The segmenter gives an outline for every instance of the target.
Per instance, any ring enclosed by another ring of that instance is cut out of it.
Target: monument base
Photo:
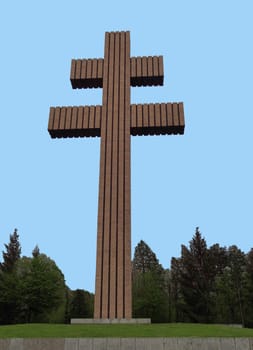
[[[121,319],[98,319],[78,318],[74,318],[69,322],[72,324],[149,324],[151,323],[151,319],[149,318],[141,318]]]

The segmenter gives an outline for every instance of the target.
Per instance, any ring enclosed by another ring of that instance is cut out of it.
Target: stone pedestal
[[[149,324],[151,323],[151,319],[147,318],[143,318],[121,319],[91,319],[85,318],[79,319],[75,318],[77,319],[71,319],[71,324]]]

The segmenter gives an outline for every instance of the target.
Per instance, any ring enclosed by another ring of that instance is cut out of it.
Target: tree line
[[[181,245],[181,257],[171,259],[171,269],[163,269],[156,256],[145,242],[141,241],[135,249],[133,264],[133,309],[135,317],[151,317],[153,322],[185,322],[208,323],[241,324],[246,327],[253,327],[253,248],[246,254],[236,246],[222,247],[217,243],[209,247],[197,227],[195,233],[188,246]]]
[[[133,299],[133,317],[151,318],[152,322],[186,322],[238,324],[248,327],[253,327],[253,248],[247,254],[240,250],[237,246],[221,247],[218,243],[208,247],[205,239],[197,227],[195,233],[187,246],[181,245],[181,257],[171,259],[171,265],[169,269],[163,268],[152,249],[143,241],[139,242],[135,249],[132,265]],[[31,257],[21,256],[21,247],[17,230],[10,237],[9,243],[5,245],[5,249],[0,267],[0,324],[24,323],[31,322],[69,323],[70,318],[93,318],[94,295],[82,289],[70,290],[65,282],[63,273],[52,259],[40,252],[38,245],[33,249]]]
[[[66,285],[63,274],[54,261],[40,251],[37,245],[32,252],[32,257],[21,256],[21,247],[17,230],[15,229],[13,234],[11,234],[9,243],[5,245],[5,251],[3,251],[3,260],[0,264],[0,324],[29,323],[38,323],[42,322],[51,323],[69,323],[70,318],[79,316],[80,314],[84,317],[92,317],[93,313],[93,294],[83,290],[79,290],[71,291]]]

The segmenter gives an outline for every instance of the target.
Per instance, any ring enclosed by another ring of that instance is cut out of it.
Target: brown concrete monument
[[[163,56],[135,57],[130,57],[130,32],[126,32],[105,32],[105,38],[104,59],[82,59],[72,60],[70,77],[73,88],[103,88],[102,106],[56,107],[50,107],[50,113],[48,130],[52,138],[73,137],[101,137],[98,218],[96,277],[94,319],[132,319],[131,264],[131,229],[130,186],[130,135],[151,135],[184,134],[184,118],[183,103],[130,104],[130,86],[150,86],[163,84]]]

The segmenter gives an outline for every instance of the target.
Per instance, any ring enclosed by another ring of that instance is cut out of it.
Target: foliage
[[[133,267],[133,313],[134,317],[151,318],[152,322],[166,322],[168,319],[168,299],[165,287],[165,272],[159,262],[155,254],[144,241],[140,241],[140,242],[135,249],[134,257],[132,265]]]
[[[44,254],[40,254],[34,257],[22,259],[21,262],[17,268],[20,280],[22,280],[22,295],[21,313],[24,313],[24,322],[44,322],[48,321],[48,312],[52,310],[56,310],[59,305],[65,300],[65,285],[64,276],[56,265],[54,261],[49,258]]]
[[[66,288],[63,274],[56,265],[55,262],[45,255],[40,253],[37,245],[33,251],[33,257],[20,257],[21,251],[17,230],[15,230],[13,235],[10,236],[10,243],[6,246],[6,253],[3,253],[3,260],[0,271],[0,324],[7,324],[25,322],[63,322],[65,316],[66,292]]]
[[[197,227],[194,235],[187,246],[181,245],[181,257],[171,259],[171,269],[164,270],[160,264],[155,254],[145,242],[141,241],[136,247],[133,262],[133,313],[135,317],[151,317],[152,322],[182,322],[240,324],[249,327],[253,327],[253,248],[247,255],[236,246],[222,247],[217,243],[209,247]]]
[[[182,310],[190,321],[195,322],[209,322],[212,308],[210,297],[210,292],[212,288],[213,278],[212,268],[209,263],[210,259],[205,239],[201,235],[197,227],[195,234],[190,242],[190,246],[188,249],[186,246],[182,245],[181,257],[178,265],[179,269],[179,273],[178,277],[181,289],[181,294],[184,301]]]
[[[181,257],[171,259],[171,268],[165,270],[150,247],[143,241],[139,242],[135,249],[132,265],[133,293],[133,317],[151,318],[152,322],[184,322],[207,323],[237,323],[247,327],[253,327],[253,247],[247,255],[236,246],[222,247],[217,243],[209,247],[197,227],[195,233],[188,245],[181,245]],[[69,323],[70,318],[93,318],[93,312],[94,294],[78,289],[74,291],[69,290],[65,284],[64,277],[54,261],[41,252],[36,244],[31,257],[21,257],[21,248],[18,235],[16,228],[3,252],[3,261],[0,265],[0,324],[39,322]]]
[[[171,320],[185,322],[189,321],[198,322],[225,323],[236,323],[253,327],[253,253],[252,249],[247,256],[239,248],[234,245],[228,248],[220,246],[216,244],[208,248],[205,240],[197,228],[195,234],[190,242],[189,247],[182,245],[181,257],[177,258],[172,258],[171,265],[171,277],[170,281],[171,287]]]
[[[92,318],[93,316],[94,300],[94,296],[93,294],[83,290],[79,289],[72,291],[72,293],[70,307],[70,318]]]
[[[5,246],[6,252],[2,252],[3,256],[3,263],[0,264],[0,269],[5,272],[11,272],[14,268],[14,266],[16,262],[20,258],[21,252],[21,247],[19,241],[19,236],[17,232],[17,229],[15,229],[13,234],[10,235],[10,239],[9,244],[5,244]]]
[[[36,245],[32,252],[33,257],[35,258],[39,256],[40,254],[40,250],[38,246],[39,245]]]
[[[146,243],[142,240],[141,240],[135,248],[134,257],[132,264],[133,275],[140,273],[144,274],[144,273],[148,272],[153,271],[159,274],[163,273],[163,269],[156,256],[156,255]]]

